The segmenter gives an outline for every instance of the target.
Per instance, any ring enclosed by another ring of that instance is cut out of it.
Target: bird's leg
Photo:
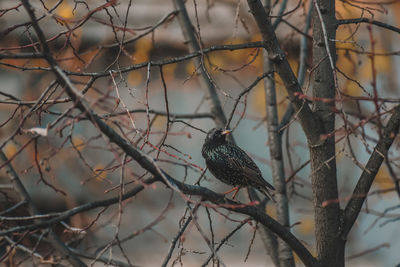
[[[237,186],[233,188],[224,193],[224,195],[226,195],[234,191],[236,192],[234,194],[233,197],[234,200],[241,187],[239,186]]]
[[[237,188],[232,198],[235,199],[236,196],[241,188],[242,187],[237,187]]]

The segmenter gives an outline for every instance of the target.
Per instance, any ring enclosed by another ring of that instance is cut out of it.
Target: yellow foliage
[[[254,42],[261,41],[261,34],[259,33],[255,33],[257,34],[253,34],[251,37],[251,42]]]
[[[277,213],[276,206],[269,203],[268,205],[267,203],[266,210],[267,215],[268,215],[273,218],[276,219],[277,215]]]
[[[99,49],[95,49],[95,50],[87,52],[79,56],[86,62],[91,62],[95,56],[99,55],[99,51],[100,51]]]
[[[354,82],[350,81],[346,79],[346,80],[344,85],[340,87],[342,92],[349,95],[354,96],[360,96],[358,95],[362,94],[362,89]]]
[[[346,50],[337,50],[338,58],[336,65],[342,72],[346,73],[346,75],[354,75],[356,68],[356,66],[358,59],[355,53],[344,51]],[[338,47],[343,48],[352,48],[354,47],[349,47],[349,45],[343,46],[345,45],[338,45]]]
[[[256,58],[256,59],[250,64],[258,69],[259,69],[260,73],[262,72],[263,62],[263,50],[261,47]],[[261,35],[262,34],[258,33],[253,35],[252,34],[250,42],[254,42],[261,41]],[[257,52],[256,49],[252,49],[254,50],[246,50],[249,51],[253,51],[252,53],[248,54],[248,61],[253,60]]]
[[[152,42],[150,38],[141,38],[135,42],[135,51],[133,54],[133,59],[135,64],[146,62],[149,60],[150,56],[151,48],[152,50],[153,46]]]
[[[85,143],[83,139],[79,137],[73,137],[72,139],[72,143],[76,150],[77,149],[79,151],[83,150],[85,146]]]
[[[175,64],[172,64],[164,65],[162,69],[163,70],[164,78],[166,82],[172,81],[174,77],[174,73],[177,66],[177,64],[173,63]]]
[[[135,42],[135,48],[137,51],[148,52],[153,48],[153,46],[152,42],[150,38],[141,38]]]
[[[74,17],[73,11],[73,7],[67,2],[69,1],[62,1],[62,2],[58,8],[57,11],[57,15],[65,19],[69,19]]]
[[[86,63],[79,59],[74,53],[73,48],[69,47],[65,49],[58,55],[58,59],[63,59],[59,61],[59,63],[63,68],[64,69],[72,71],[79,71],[84,67]],[[78,43],[75,47],[76,47],[80,46],[79,45]],[[77,31],[80,32],[82,31]]]
[[[193,75],[196,69],[194,63],[191,61],[189,61],[186,65],[186,71],[188,75]]]
[[[16,154],[17,150],[17,149],[16,145],[12,143],[8,143],[5,147],[4,152],[7,157],[7,158],[11,158],[12,157]]]
[[[357,70],[359,58],[355,53],[344,50],[337,50],[338,58],[336,65],[337,65],[338,69],[350,77],[357,80],[359,76]],[[338,74],[339,80],[339,84],[341,91],[347,94],[355,96],[362,94],[361,89],[356,83],[345,78]],[[353,44],[349,43],[341,43],[336,45],[338,46],[336,47],[354,49],[358,49]]]
[[[148,51],[144,51],[138,50],[139,51],[135,51],[135,53],[133,55],[133,60],[135,64],[144,63],[144,62],[148,62],[150,57]]]
[[[257,69],[257,73],[261,73],[262,72],[263,62],[262,50],[260,50],[256,58],[254,60],[254,57],[257,52],[254,49],[254,53],[249,54],[248,57],[247,61],[250,62],[252,60],[251,66],[255,67]]]
[[[210,58],[210,61],[213,65],[211,69],[210,68],[208,68],[211,72],[215,72],[215,69],[224,68],[226,68],[228,64],[226,64],[229,59],[229,55],[228,55],[224,53],[213,53]],[[209,67],[209,62],[206,63],[208,63],[207,66]]]
[[[139,71],[132,71],[128,74],[127,79],[130,86],[136,86],[142,83],[143,79],[143,76],[141,72]]]
[[[379,170],[377,174],[375,179],[375,183],[379,188],[383,190],[391,188],[395,185],[393,185],[393,181],[391,178],[386,166],[382,165]]]
[[[313,234],[315,229],[315,222],[312,216],[306,215],[301,219],[301,224],[297,225],[296,227],[296,231],[300,233],[300,234],[304,236],[308,236]],[[317,253],[316,252],[315,248],[311,247],[308,247],[309,250],[311,254],[315,257]],[[296,263],[300,263],[301,261],[297,254],[295,252],[294,255],[294,259]]]
[[[298,68],[298,58],[290,57],[289,56],[288,61],[290,66],[297,78]]]
[[[389,71],[391,66],[390,58],[389,57],[379,56],[375,56],[374,61],[375,70],[377,75],[381,73],[384,73]],[[362,78],[362,80],[372,80],[372,67],[371,60],[368,58],[362,66],[361,65],[360,72],[360,78]]]
[[[294,251],[293,254],[295,263],[301,263],[302,262],[298,256]]]
[[[105,180],[107,177],[107,171],[104,170],[104,166],[102,165],[96,165],[94,169],[94,172],[96,176],[96,180],[101,181]]]
[[[232,63],[237,63],[242,65],[245,62],[249,62],[248,57],[251,50],[249,49],[238,49],[240,50],[236,50],[230,51],[228,50],[220,51],[210,54],[211,62],[218,67],[223,68],[227,68],[232,65]],[[234,38],[236,39],[229,39],[225,40],[223,44],[225,45],[236,44],[240,44],[245,42],[246,41],[239,38]]]
[[[314,221],[313,217],[309,216],[304,216],[306,217],[303,217],[300,224],[296,227],[297,230],[301,235],[306,236],[312,234],[314,231],[314,226],[315,228]]]
[[[353,52],[339,49],[341,50],[337,50],[338,55],[338,59],[336,64],[339,69],[348,76],[355,80],[362,81],[368,81],[363,84],[366,84],[372,80],[372,76],[373,74],[372,70],[371,57],[368,55],[358,55]],[[384,74],[391,71],[392,62],[390,57],[384,56],[374,56],[374,66],[376,75]],[[353,82],[339,75],[340,81],[340,87],[342,91],[346,93],[354,96],[362,94],[361,89]],[[337,43],[337,48],[343,48],[359,50],[361,49],[352,43],[348,42],[346,43]],[[376,42],[375,47],[375,53],[382,53],[387,52],[383,46]],[[338,31],[338,39],[342,39],[346,38],[342,31]],[[360,66],[359,62],[363,62]],[[349,36],[350,34],[346,35]]]
[[[25,67],[49,67],[49,65],[47,61],[43,59],[29,59],[31,60],[27,60],[24,66]]]
[[[159,129],[165,129],[167,121],[167,120],[166,116],[157,116],[154,122],[153,121],[153,126]]]
[[[251,50],[247,49],[237,49],[239,50],[229,51],[229,59],[234,61],[235,62],[241,63],[246,62],[246,59],[248,59],[249,51]]]
[[[359,17],[360,13],[360,8],[350,5],[343,1],[336,1],[336,13],[339,13],[338,18],[350,18]]]

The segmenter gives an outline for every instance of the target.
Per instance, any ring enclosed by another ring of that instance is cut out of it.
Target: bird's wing
[[[275,190],[275,188],[270,184],[266,181],[264,179],[260,170],[253,160],[249,157],[247,153],[238,147],[235,148],[237,149],[229,149],[231,150],[229,154],[230,160],[230,161],[235,167],[236,168],[242,172],[243,176],[245,176],[248,180],[253,181],[254,184],[257,184],[261,186],[265,186],[271,190]],[[240,158],[241,160],[238,159]]]

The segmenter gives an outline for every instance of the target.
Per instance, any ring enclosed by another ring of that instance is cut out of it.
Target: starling
[[[233,199],[242,187],[253,186],[273,201],[270,190],[274,191],[276,189],[263,178],[260,170],[251,158],[241,148],[236,145],[231,143],[226,140],[226,135],[230,133],[230,130],[223,130],[219,128],[213,128],[208,133],[202,148],[202,155],[205,159],[207,167],[214,176],[221,181],[227,184],[235,186],[233,189],[225,193],[226,194],[236,190]]]

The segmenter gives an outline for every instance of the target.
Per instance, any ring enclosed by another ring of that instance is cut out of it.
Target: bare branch
[[[392,31],[395,32],[400,33],[400,28],[398,28],[392,25],[378,21],[372,19],[364,18],[355,18],[353,19],[347,19],[337,20],[337,26],[349,24],[353,24],[366,23],[375,25]]]
[[[263,46],[268,52],[269,57],[274,64],[275,70],[278,73],[282,80],[288,93],[289,98],[297,114],[298,118],[307,137],[308,142],[312,146],[317,146],[323,143],[320,138],[320,136],[323,132],[320,122],[314,115],[308,105],[297,97],[295,93],[302,93],[301,88],[288,62],[285,54],[280,47],[279,43],[271,25],[268,15],[259,0],[247,0],[248,4],[260,31],[263,39]]]
[[[348,202],[344,211],[344,222],[343,229],[341,234],[342,238],[346,239],[359,214],[368,194],[368,193],[382,163],[398,133],[400,128],[400,104],[394,110],[386,126],[383,130],[382,135],[375,147],[374,150],[367,163],[364,170],[361,175],[354,190],[350,201]]]

